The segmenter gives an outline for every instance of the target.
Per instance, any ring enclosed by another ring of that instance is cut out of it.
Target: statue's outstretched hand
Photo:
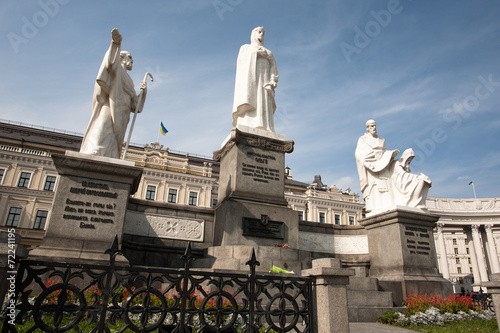
[[[145,82],[144,80],[140,82],[140,89],[143,90],[147,90],[147,85],[146,80]]]
[[[122,36],[119,32],[117,28],[114,28],[111,32],[113,43],[117,44],[121,44],[122,40]]]

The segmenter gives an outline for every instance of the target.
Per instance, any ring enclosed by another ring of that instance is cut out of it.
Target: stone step
[[[348,318],[349,322],[376,322],[377,318],[384,314],[387,311],[398,311],[404,313],[406,308],[402,307],[372,307],[356,306],[354,307],[348,307]]]
[[[380,290],[377,278],[361,277],[352,276],[350,277],[349,278],[349,285],[347,286],[347,290],[352,290],[359,291],[363,290],[372,291],[376,291]]]
[[[363,290],[359,291],[347,290],[347,299],[348,307],[354,306],[377,307],[391,307],[394,305],[393,302],[392,292],[374,291],[369,291]]]

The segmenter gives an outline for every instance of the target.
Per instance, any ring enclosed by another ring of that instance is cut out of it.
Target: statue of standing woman
[[[130,53],[126,51],[121,51],[122,37],[117,28],[111,31],[112,39],[111,44],[105,55],[97,76],[93,96],[93,112],[79,152],[113,158],[119,158],[121,153],[125,134],[130,117],[130,112],[142,112],[147,91],[146,81],[141,81],[140,88],[142,93],[137,95],[132,80],[126,71],[132,70],[133,59]]]
[[[275,90],[279,76],[275,59],[271,51],[263,47],[265,31],[263,27],[258,27],[252,30],[251,39],[251,44],[244,44],[240,49],[237,61],[236,77],[233,110],[233,126],[237,127],[244,126],[266,130],[274,132],[274,113],[276,109],[275,96]]]

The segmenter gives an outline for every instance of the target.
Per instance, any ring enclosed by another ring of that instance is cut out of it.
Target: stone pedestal
[[[109,256],[103,253],[110,247],[116,234],[121,241],[127,204],[130,194],[136,192],[142,173],[142,168],[135,167],[133,162],[66,151],[65,155],[52,155],[55,166],[60,176],[57,186],[44,240],[41,246],[30,252],[30,259],[55,260],[66,262],[109,262]]]
[[[220,150],[214,152],[214,159],[220,162],[219,193],[218,204],[215,210],[214,239],[214,247],[221,247],[220,251],[212,248],[212,253],[219,253],[215,258],[216,262],[213,267],[220,267],[225,266],[229,259],[245,263],[248,257],[248,251],[238,251],[240,245],[249,248],[254,247],[257,252],[267,250],[258,247],[274,247],[278,244],[287,244],[293,255],[275,256],[276,261],[286,257],[291,260],[285,262],[289,270],[298,267],[298,216],[296,212],[289,208],[284,195],[285,163],[285,153],[292,153],[294,142],[277,139],[276,135],[264,136],[242,131],[233,128],[229,137]],[[223,258],[222,253],[232,254]],[[235,255],[242,252],[241,258]]]
[[[487,288],[487,292],[491,294],[495,311],[497,322],[500,323],[500,273],[495,273],[490,275],[490,281],[488,282],[483,282],[482,281],[481,286]]]
[[[315,307],[314,311],[317,327],[316,332],[349,332],[349,327],[347,303],[347,291],[346,287],[349,283],[349,277],[354,275],[354,269],[349,269],[341,268],[340,259],[334,259],[326,258],[324,259],[317,259],[312,261],[312,269],[302,271],[302,276],[312,276],[316,277],[316,283],[314,284],[313,297],[315,297]]]
[[[438,273],[437,259],[433,235],[433,228],[439,217],[399,207],[398,208],[360,220],[360,224],[367,229],[370,257],[370,277],[376,277],[383,290],[393,292],[394,301],[397,306],[401,306],[403,299],[409,295],[409,291],[419,294],[432,293],[441,296],[446,296],[453,292],[451,283]]]

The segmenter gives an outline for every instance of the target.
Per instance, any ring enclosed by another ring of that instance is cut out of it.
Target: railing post
[[[256,259],[255,250],[253,247],[251,257],[245,264],[250,266],[250,275],[248,280],[249,284],[249,307],[248,324],[248,329],[244,332],[258,332],[258,328],[255,324],[255,304],[257,300],[255,286],[256,288],[256,266],[260,266],[260,262]]]
[[[326,258],[324,259],[317,259],[312,261],[312,269],[302,271],[302,276],[311,276],[316,278],[313,290],[315,331],[321,333],[332,332],[336,332],[340,333],[344,332],[349,333],[349,327],[347,305],[347,292],[346,287],[349,283],[349,276],[354,276],[354,269],[349,269],[341,268],[339,259]]]
[[[194,286],[189,286],[190,270],[190,262],[195,260],[195,258],[192,254],[192,249],[189,241],[184,254],[181,258],[184,262],[184,268],[182,280],[181,285],[182,290],[181,293],[181,297],[180,306],[181,306],[179,319],[178,328],[175,332],[188,332],[187,326],[185,322],[188,303],[188,299],[190,295],[190,289],[194,290]]]

